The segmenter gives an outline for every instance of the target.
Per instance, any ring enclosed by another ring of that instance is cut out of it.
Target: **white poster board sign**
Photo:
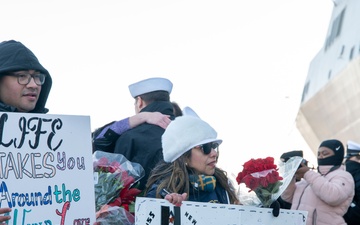
[[[17,224],[66,225],[71,224],[78,225],[93,224],[95,220],[95,205],[92,156],[90,117],[86,116],[54,115],[46,114],[12,113],[0,112],[0,208],[7,207],[13,208],[10,214],[12,218],[8,223],[13,225]]]
[[[230,205],[226,204],[204,203],[187,201],[183,202],[182,207],[177,207],[165,200],[161,199],[138,197],[136,198],[135,213],[135,224],[138,225],[218,225],[306,225],[307,212],[281,209],[278,217],[274,217],[272,214],[272,209],[266,208],[260,208],[252,206]]]

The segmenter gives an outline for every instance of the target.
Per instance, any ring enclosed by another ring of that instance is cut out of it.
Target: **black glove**
[[[274,217],[278,217],[280,212],[280,204],[277,200],[273,202],[270,206],[270,208],[274,209],[273,210],[272,213]]]

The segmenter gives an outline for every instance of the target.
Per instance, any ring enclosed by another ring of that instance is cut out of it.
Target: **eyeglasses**
[[[216,152],[218,152],[219,144],[220,143],[214,142],[209,142],[211,143],[202,144],[204,145],[196,146],[196,147],[201,149],[205,155],[211,154],[210,153],[213,148]]]
[[[35,83],[39,86],[43,85],[44,84],[46,75],[44,74],[38,73],[40,74],[18,74],[12,73],[14,74],[8,74],[11,76],[17,77],[17,80],[20,85],[26,85],[30,83],[31,79],[32,78],[33,78]]]

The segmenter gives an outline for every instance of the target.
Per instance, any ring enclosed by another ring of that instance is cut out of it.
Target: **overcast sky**
[[[44,67],[48,69],[53,79],[53,86],[47,105],[51,114],[81,115],[90,116],[92,129],[114,120],[118,120],[134,114],[134,101],[128,92],[128,85],[141,79],[157,76],[169,78],[174,84],[171,100],[178,102],[181,107],[190,106],[218,131],[218,137],[224,140],[220,150],[220,166],[234,174],[240,171],[243,163],[251,158],[274,156],[277,160],[283,152],[303,148],[307,159],[314,160],[313,156],[294,125],[303,87],[310,62],[323,45],[330,20],[333,4],[332,0],[260,0],[256,1],[234,0],[184,0],[180,1],[164,0],[107,0],[103,1],[85,0],[68,1],[26,0],[20,1],[1,1],[0,28],[0,40],[14,39],[22,42],[35,53]]]

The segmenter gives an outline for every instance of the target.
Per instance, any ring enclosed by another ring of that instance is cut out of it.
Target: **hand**
[[[301,178],[303,178],[305,173],[309,171],[311,168],[307,166],[303,163],[301,163],[301,167],[296,171],[295,176],[297,180],[301,180]]]
[[[273,202],[270,206],[270,208],[274,209],[273,210],[272,213],[274,217],[278,217],[280,212],[280,204],[277,200]]]
[[[167,127],[170,123],[171,122],[170,117],[169,115],[166,115],[159,112],[149,112],[148,114],[144,114],[145,119],[147,123],[160,126],[161,127],[165,129],[167,128]]]
[[[176,206],[181,206],[183,200],[184,201],[185,201],[187,197],[187,193],[180,194],[174,193],[170,193],[172,194],[167,194],[165,197],[166,201],[167,199],[168,201]]]
[[[5,222],[9,220],[10,218],[11,220],[11,216],[5,214],[11,212],[11,208],[0,208],[0,222]],[[3,224],[7,224],[5,223],[0,223]],[[4,214],[6,215],[1,215]]]

